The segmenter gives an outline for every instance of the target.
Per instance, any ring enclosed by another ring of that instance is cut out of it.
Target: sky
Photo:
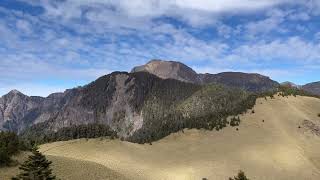
[[[199,73],[215,73],[227,71],[238,71],[252,73],[260,73],[280,82],[289,81],[299,84],[303,84],[320,80],[320,0],[189,0],[39,0],[0,0],[0,96],[6,94],[12,89],[16,89],[28,95],[44,96],[67,89],[87,84],[100,76],[116,71],[130,71],[132,67],[144,64],[152,59],[158,59],[179,61],[191,67]]]

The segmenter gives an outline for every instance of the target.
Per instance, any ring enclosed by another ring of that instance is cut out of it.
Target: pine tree
[[[233,178],[230,177],[229,180],[248,180],[250,179],[246,177],[243,171],[240,170],[238,174],[238,175]]]
[[[12,180],[53,180],[57,178],[53,175],[52,176],[52,171],[50,168],[50,166],[52,162],[47,160],[45,156],[36,149],[38,148],[33,148],[32,150],[32,154],[28,158],[19,168],[22,172],[16,177],[13,177]]]
[[[0,167],[3,165],[7,165],[9,164],[11,160],[9,155],[6,149],[2,147],[0,147]]]

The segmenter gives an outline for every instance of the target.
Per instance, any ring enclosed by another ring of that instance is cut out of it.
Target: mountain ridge
[[[320,81],[316,82],[313,82],[306,84],[301,87],[303,90],[313,94],[316,95],[320,96]]]
[[[192,83],[199,84],[206,84],[215,83],[222,84],[227,86],[236,87],[246,90],[254,92],[258,92],[269,91],[275,90],[279,85],[279,83],[270,79],[269,77],[260,74],[254,73],[232,72],[223,72],[216,74],[205,73],[203,74],[195,72],[193,69],[180,62],[174,61],[152,60],[144,65],[135,67],[130,72],[148,72],[157,76],[164,79],[169,79],[169,78]]]
[[[229,123],[226,119],[230,115],[234,116],[245,111],[253,106],[255,101],[254,93],[273,91],[277,89],[278,83],[263,75],[234,72],[227,72],[215,74],[198,74],[186,65],[172,61],[166,62],[163,66],[163,61],[154,60],[149,62],[151,68],[140,67],[134,68],[132,73],[118,71],[103,76],[84,86],[66,90],[61,93],[53,93],[46,97],[27,96],[15,90],[11,91],[0,98],[0,130],[8,130],[20,133],[36,129],[41,132],[39,137],[49,132],[57,132],[63,128],[96,123],[106,125],[116,132],[118,136],[129,141],[142,143],[156,140],[186,127],[192,128],[221,129]],[[157,73],[149,73],[150,69]]]

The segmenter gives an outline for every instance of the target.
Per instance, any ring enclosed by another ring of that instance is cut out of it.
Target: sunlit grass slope
[[[189,130],[173,134],[152,144],[140,145],[116,140],[100,139],[67,141],[41,145],[41,151],[54,161],[57,175],[70,179],[81,179],[84,172],[89,173],[96,179],[103,179],[114,173],[122,174],[129,179],[152,179],[157,180],[161,179],[188,180],[206,178],[216,180],[223,180],[237,173],[240,168],[253,180],[299,180],[303,179],[314,180],[320,179],[320,139],[315,130],[320,127],[320,119],[317,115],[320,111],[320,99],[299,96],[286,98],[276,96],[276,99],[258,99],[253,114],[251,111],[241,116],[241,123],[238,129],[230,127],[217,131]],[[111,171],[104,171],[106,167]]]

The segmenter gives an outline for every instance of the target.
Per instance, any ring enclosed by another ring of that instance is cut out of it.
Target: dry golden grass
[[[0,168],[0,179],[7,180],[11,179],[13,176],[17,175],[17,174],[19,171],[18,166],[13,166],[15,167],[4,167]],[[24,152],[22,152],[12,158],[13,160],[17,162],[17,164],[23,163],[27,158],[29,154],[30,153]]]
[[[48,155],[47,158],[54,163],[52,165],[53,172],[59,179],[64,180],[86,180],[90,179],[95,180],[113,180],[117,179],[122,180],[126,180],[125,177],[102,165],[92,162],[79,160],[70,158],[54,156]],[[0,168],[0,174],[1,180],[10,180],[14,176],[19,173],[18,165],[14,167]],[[23,163],[27,158],[30,153],[23,152],[14,158],[20,162],[18,163]]]
[[[142,145],[114,140],[105,140],[101,141],[97,139],[87,141],[79,140],[64,142],[60,142],[44,145],[40,148],[45,154],[96,162],[124,175],[129,179],[199,179],[203,178],[223,180],[237,173],[240,168],[252,179],[267,180],[320,179],[320,138],[311,133],[306,128],[297,128],[305,120],[309,120],[319,125],[320,120],[317,114],[320,108],[320,100],[308,97],[292,97],[286,98],[278,97],[274,99],[259,99],[254,109],[255,113],[248,113],[241,116],[242,122],[238,131],[230,127],[224,129],[218,132],[214,131],[189,130],[184,133],[176,133],[150,145]]]
[[[156,180],[162,179],[175,180],[190,180],[206,178],[210,180],[225,180],[236,174],[239,169],[244,170],[247,176],[253,180],[320,180],[320,138],[302,125],[303,120],[308,120],[319,126],[320,119],[317,115],[320,108],[320,99],[299,96],[286,98],[278,97],[269,100],[259,99],[254,109],[254,115],[249,110],[247,114],[240,116],[241,122],[238,132],[235,128],[229,127],[219,131],[187,130],[173,134],[151,145],[142,145],[116,140],[105,140],[93,139],[88,141],[84,140],[78,140],[63,142],[57,142],[41,146],[41,151],[50,157],[55,156],[93,162],[109,168],[129,179]],[[67,176],[71,179],[78,179],[77,173],[73,176]],[[91,168],[94,173],[96,168]],[[64,174],[68,172],[60,172]]]
[[[47,158],[53,162],[53,166],[52,166],[54,173],[58,178],[63,180],[67,179],[67,180],[71,179],[78,180],[115,180],[113,179],[125,180],[124,176],[123,176],[104,166],[93,162],[78,160],[70,158],[54,156],[47,156],[49,157]]]

